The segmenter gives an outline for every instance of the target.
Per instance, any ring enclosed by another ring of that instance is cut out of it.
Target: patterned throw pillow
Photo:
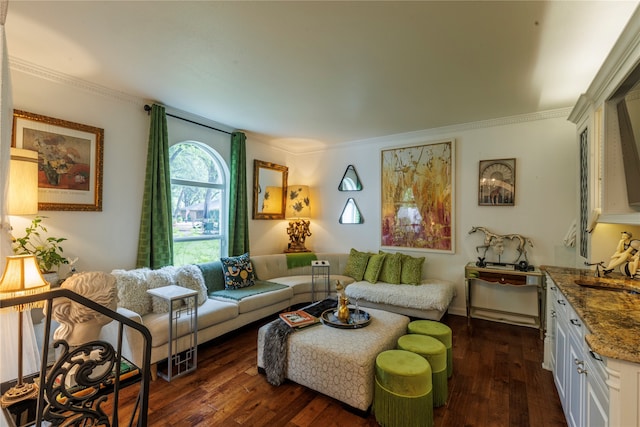
[[[406,284],[417,285],[421,282],[422,274],[422,267],[425,261],[425,257],[413,257],[406,255],[402,255],[401,284]]]
[[[360,252],[352,248],[346,265],[344,275],[349,276],[353,278],[357,281],[363,280],[369,258],[371,254],[364,252]]]
[[[402,253],[386,253],[383,264],[378,277],[380,281],[392,284],[400,284],[401,280],[402,258]],[[385,252],[380,251],[381,254]]]
[[[369,258],[366,269],[364,275],[365,280],[371,283],[375,283],[378,281],[379,275],[385,259],[386,254],[382,254],[372,255]]]
[[[225,289],[238,289],[254,285],[255,278],[251,261],[248,253],[235,257],[228,257],[220,258],[223,268],[225,279]]]

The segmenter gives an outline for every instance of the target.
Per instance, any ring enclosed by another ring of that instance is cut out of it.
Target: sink
[[[573,282],[577,285],[582,287],[618,292],[622,292],[632,294],[640,294],[640,291],[626,287],[624,285],[594,280],[587,281],[585,280],[578,279]]]

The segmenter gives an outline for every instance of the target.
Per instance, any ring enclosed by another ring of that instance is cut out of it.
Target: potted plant
[[[47,233],[47,228],[41,223],[44,217],[36,216],[25,230],[26,234],[22,237],[18,238],[13,237],[13,253],[20,255],[34,255],[37,259],[39,268],[43,274],[53,273],[57,273],[59,268],[63,264],[69,264],[69,259],[63,256],[63,248],[59,245],[66,240],[66,238],[46,237],[41,233]]]

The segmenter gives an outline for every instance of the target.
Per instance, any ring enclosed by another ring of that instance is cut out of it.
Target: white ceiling
[[[264,140],[296,150],[452,125],[574,106],[580,94],[585,91],[639,2],[635,1],[441,1],[295,1],[10,1],[6,29],[10,57],[138,97],[151,100],[262,136]]]

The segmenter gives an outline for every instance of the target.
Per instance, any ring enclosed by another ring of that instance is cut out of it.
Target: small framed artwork
[[[479,161],[479,185],[478,204],[481,206],[514,206],[516,177],[516,158],[508,159],[484,160]]]
[[[102,211],[103,149],[104,130],[99,128],[17,110],[14,110],[14,117],[12,141],[13,146],[38,152],[38,210],[67,211]]]

